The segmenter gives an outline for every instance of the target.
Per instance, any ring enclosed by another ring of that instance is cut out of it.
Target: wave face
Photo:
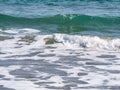
[[[45,32],[56,33],[69,33],[67,34],[73,33],[71,34],[77,33],[81,33],[86,32],[84,33],[94,32],[110,34],[111,33],[118,33],[120,29],[120,17],[101,17],[97,16],[81,15],[75,14],[59,15],[49,16],[37,18],[29,18],[21,17],[17,17],[6,15],[0,14],[0,27],[1,29],[12,28],[31,28],[43,30],[42,32],[47,33]]]
[[[0,15],[0,21],[1,23],[8,22],[13,23],[11,22],[15,21],[15,23],[19,23],[28,22],[29,25],[29,22],[27,21],[30,21],[34,23],[36,23],[36,24],[41,22],[42,23],[54,24],[69,25],[74,25],[87,24],[92,24],[90,25],[95,24],[97,25],[98,24],[112,25],[115,24],[120,24],[120,17],[107,17],[91,16],[87,15],[71,14],[62,15],[58,14],[60,15],[49,16],[37,18],[33,18],[17,17],[12,16],[1,14]]]

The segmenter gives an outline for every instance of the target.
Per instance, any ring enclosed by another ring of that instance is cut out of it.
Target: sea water
[[[89,90],[119,90],[120,88],[120,34],[120,0],[0,0],[0,90],[6,89],[7,90]]]

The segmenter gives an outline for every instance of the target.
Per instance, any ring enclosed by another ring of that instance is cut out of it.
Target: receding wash
[[[0,90],[104,90],[120,90],[120,67],[119,63],[120,57],[120,0],[0,0]]]

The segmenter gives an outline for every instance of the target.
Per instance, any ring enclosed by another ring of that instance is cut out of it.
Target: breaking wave
[[[110,38],[103,38],[96,36],[87,36],[73,35],[59,34],[54,34],[52,38],[56,41],[63,44],[65,46],[71,48],[81,48],[96,49],[101,49],[105,50],[103,49],[108,50],[120,50],[120,39],[118,38],[114,39]]]
[[[61,32],[59,33],[73,33],[83,31],[90,31],[105,32],[109,33],[112,30],[113,33],[117,31],[118,32],[117,30],[120,30],[120,17],[104,17],[94,16],[84,15],[74,14],[56,15],[52,16],[36,17],[29,18],[27,17],[18,17],[12,16],[1,14],[0,15],[0,27],[1,29],[12,28],[25,28],[42,29],[44,33],[47,29],[47,32],[57,33]]]

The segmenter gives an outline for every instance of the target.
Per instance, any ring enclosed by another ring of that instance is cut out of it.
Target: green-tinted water
[[[25,28],[30,28],[37,29],[41,30],[41,33],[47,33],[45,34],[54,33],[58,33],[77,34],[81,34],[96,35],[120,37],[118,35],[119,32],[120,34],[120,10],[120,1],[118,0],[0,0],[0,28],[5,30],[7,29],[16,28],[14,29]]]

